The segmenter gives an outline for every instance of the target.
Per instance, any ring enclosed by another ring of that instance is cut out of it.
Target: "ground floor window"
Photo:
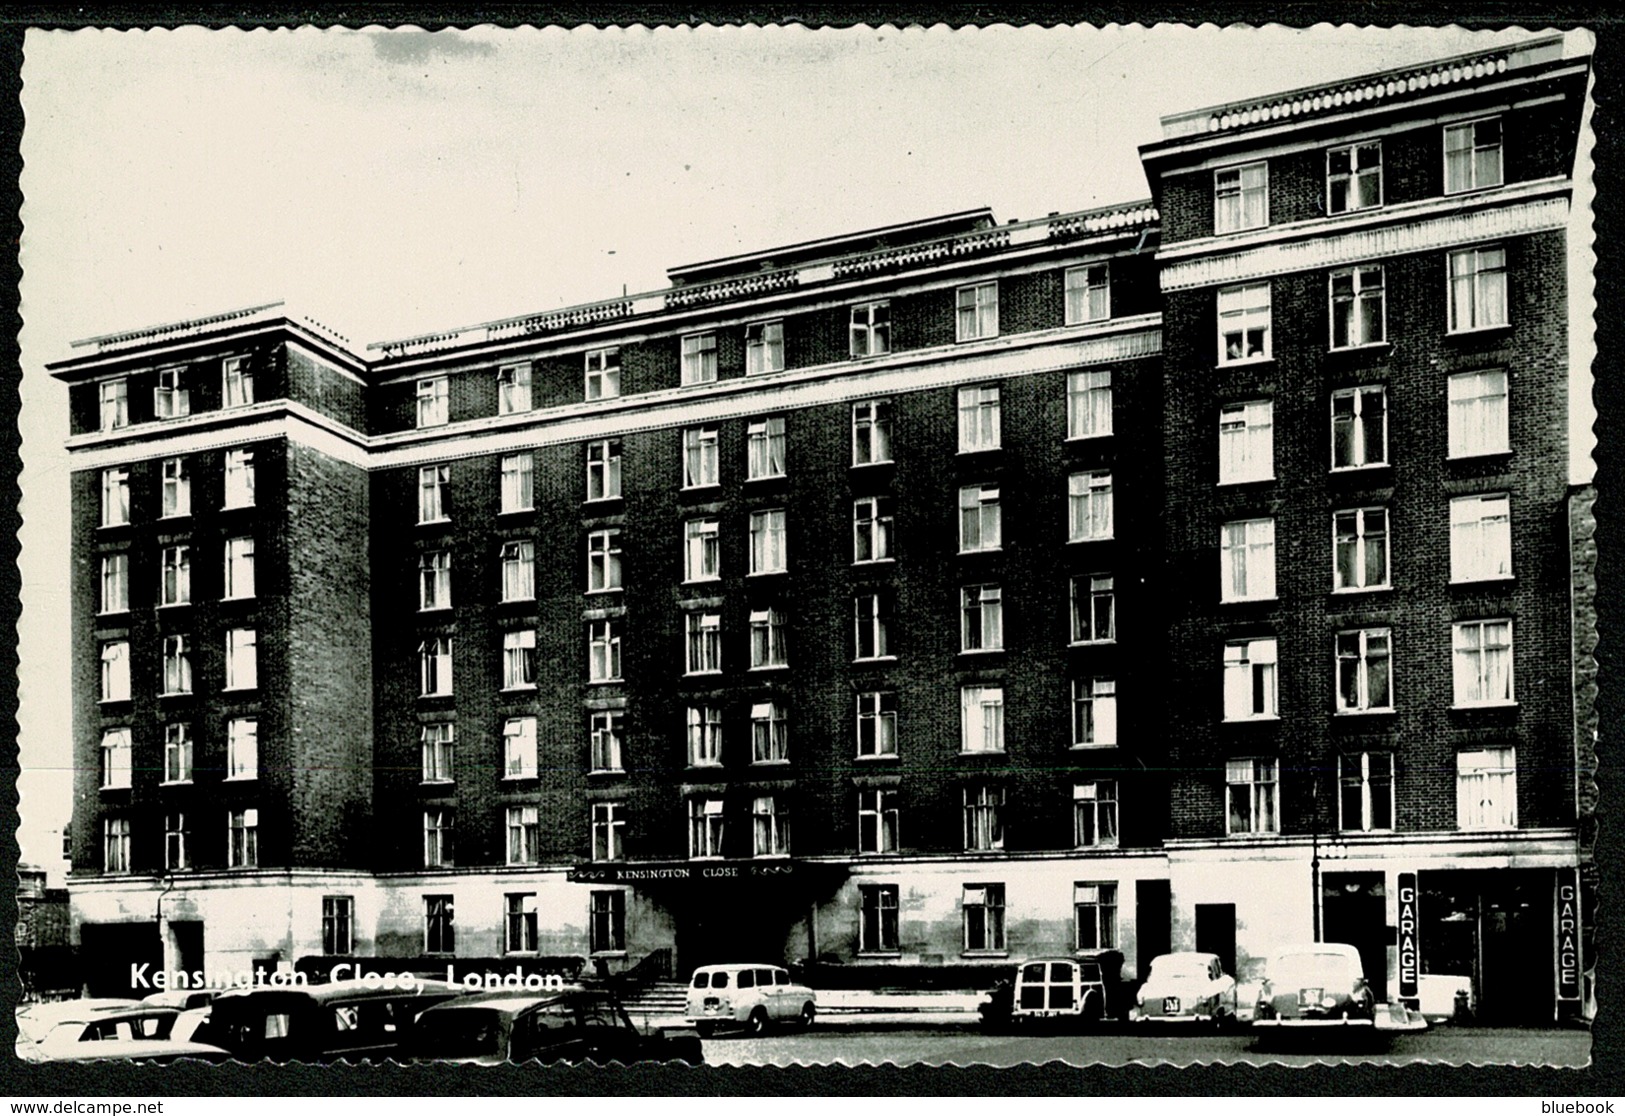
[[[425,911],[425,953],[455,953],[454,898],[449,895],[428,895],[424,897]]]
[[[506,951],[511,952],[535,952],[538,948],[538,918],[537,895],[527,894],[507,894],[506,899]]]
[[[899,890],[897,885],[861,885],[860,890],[859,952],[893,952],[899,949],[898,920],[898,908]]]
[[[330,956],[346,956],[353,952],[354,905],[352,896],[333,895],[323,897],[322,919],[323,953]]]
[[[964,931],[964,947],[967,952],[1002,951],[1006,950],[1004,884],[969,884],[964,886],[962,904]]]
[[[626,948],[625,933],[625,892],[620,890],[592,891],[590,902],[590,950],[595,953],[606,952],[624,952]]]
[[[1074,894],[1074,902],[1077,932],[1077,949],[1115,949],[1118,943],[1117,924],[1117,885],[1113,883],[1076,883]]]

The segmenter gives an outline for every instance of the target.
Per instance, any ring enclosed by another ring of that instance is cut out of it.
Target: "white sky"
[[[68,654],[66,392],[41,371],[77,338],[283,299],[361,344],[662,287],[666,267],[985,205],[1003,222],[1147,197],[1136,148],[1160,138],[1159,116],[1491,46],[1532,32],[1331,28],[1216,29],[1184,27],[805,30],[801,28],[407,31],[29,31],[23,69],[23,609],[20,680],[22,860],[54,866],[71,801]]]

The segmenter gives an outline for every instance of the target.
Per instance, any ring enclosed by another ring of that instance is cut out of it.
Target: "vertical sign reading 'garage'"
[[[1400,873],[1398,877],[1397,896],[1397,962],[1400,999],[1408,999],[1418,997],[1419,971],[1419,927],[1416,873]]]
[[[1578,890],[1578,873],[1560,871],[1557,876],[1556,914],[1557,946],[1557,993],[1559,999],[1570,1000],[1578,999],[1580,995],[1580,971],[1579,948],[1580,928]]]

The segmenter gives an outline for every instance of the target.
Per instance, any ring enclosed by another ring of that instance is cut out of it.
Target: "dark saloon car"
[[[548,1062],[595,1062],[682,1061],[696,1064],[704,1062],[699,1035],[687,1027],[644,1033],[635,1026],[618,1000],[606,991],[566,987],[532,993],[493,993],[468,996],[434,1006],[419,1016],[407,1052],[419,1061],[444,1060],[488,1064],[537,1060]]]
[[[1371,1028],[1375,1025],[1376,1005],[1374,996],[1365,979],[1359,954],[1353,946],[1339,943],[1306,943],[1279,948],[1269,959],[1254,1015],[1253,1027],[1263,1029],[1286,1028]]]
[[[224,1048],[241,1060],[301,1061],[320,1062],[344,1059],[375,1060],[398,1056],[416,1018],[428,1008],[461,994],[461,988],[438,981],[420,980],[406,987],[376,987],[360,981],[340,981],[329,984],[286,987],[262,987],[224,992],[213,1001],[209,1016],[192,1035],[194,1041]]]

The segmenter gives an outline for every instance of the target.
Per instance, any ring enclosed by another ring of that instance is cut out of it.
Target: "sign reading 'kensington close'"
[[[759,863],[746,861],[734,863],[681,863],[654,865],[632,865],[598,864],[582,865],[569,870],[568,877],[571,882],[613,883],[618,882],[710,880],[751,878],[786,877],[794,875],[795,867],[790,863]]]

